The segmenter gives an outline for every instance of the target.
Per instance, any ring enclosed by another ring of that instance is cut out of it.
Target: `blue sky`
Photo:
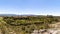
[[[43,15],[57,15],[58,16],[59,15],[60,17],[60,0],[0,0],[0,14],[21,14],[19,15],[24,14],[30,14]]]

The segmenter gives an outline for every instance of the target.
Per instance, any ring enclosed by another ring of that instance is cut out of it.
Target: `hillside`
[[[9,17],[7,16],[3,17],[0,17],[0,34],[30,34],[35,30],[44,29],[48,29],[52,28],[48,25],[50,24],[54,24],[60,21],[60,18],[59,20],[60,16],[58,19],[58,17],[50,16],[24,16],[26,17],[14,16],[16,17],[12,16]]]

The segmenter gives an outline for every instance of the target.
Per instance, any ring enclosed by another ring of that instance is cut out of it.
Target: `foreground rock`
[[[30,34],[60,34],[60,30],[50,29],[44,30],[46,29],[41,29],[43,30],[35,30]]]

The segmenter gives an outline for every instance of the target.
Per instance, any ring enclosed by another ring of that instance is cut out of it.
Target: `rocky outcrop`
[[[35,30],[30,34],[60,34],[60,22],[57,23],[53,24],[51,24],[49,25],[51,29],[45,29]]]

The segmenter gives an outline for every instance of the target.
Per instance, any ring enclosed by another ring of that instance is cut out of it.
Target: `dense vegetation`
[[[55,16],[48,15],[48,16],[15,16],[15,17],[14,16],[11,16],[11,17],[2,17],[2,19],[0,20],[0,22],[3,22],[0,26],[2,26],[0,27],[2,29],[3,34],[9,34],[8,32],[13,31],[16,32],[16,34],[31,34],[31,32],[36,29],[39,30],[39,29],[48,29],[48,28],[51,28],[49,27],[49,24],[56,23],[56,22],[59,22],[60,20],[59,19],[60,17],[57,16],[57,17]],[[4,25],[4,26],[3,26]],[[7,33],[6,33],[7,32]]]

